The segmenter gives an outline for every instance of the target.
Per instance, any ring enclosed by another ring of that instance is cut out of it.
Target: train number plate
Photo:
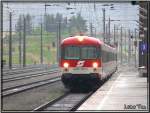
[[[74,70],[85,70],[85,68],[83,67],[78,67],[74,68]]]

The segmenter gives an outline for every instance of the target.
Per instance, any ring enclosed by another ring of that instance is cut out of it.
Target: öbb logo
[[[85,61],[78,61],[76,67],[82,67],[83,66]]]

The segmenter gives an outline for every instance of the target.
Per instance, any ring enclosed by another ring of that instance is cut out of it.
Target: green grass
[[[34,30],[34,34],[38,34],[40,35],[27,35],[26,38],[26,64],[34,64],[34,63],[38,64],[40,63],[41,41],[40,43],[41,39],[40,33],[37,29],[36,33],[35,32]],[[53,33],[44,32],[43,36],[42,34],[43,44],[43,60],[44,60],[43,62],[47,64],[53,64],[57,63],[57,52],[56,47],[52,47],[52,42],[56,42],[57,40],[57,39],[56,35],[57,36],[55,32]],[[17,33],[16,36],[12,36],[17,38],[13,38],[13,45],[12,43],[13,48],[12,63],[15,64],[19,64],[19,53],[18,44],[19,42],[17,34],[18,35]],[[6,60],[7,65],[8,63],[9,58],[7,53],[9,52],[8,41],[6,45],[7,46],[5,46],[3,51],[5,54],[3,55],[3,59]],[[62,33],[62,39],[69,36],[67,32],[63,32],[65,33]],[[56,43],[54,44],[57,45]]]
[[[35,30],[34,30],[32,34],[26,36],[26,64],[39,64],[40,62],[41,42],[40,43],[41,39],[40,30],[39,28]],[[57,36],[56,32],[45,32],[43,29],[43,36],[42,34],[43,44],[43,62],[46,64],[56,64],[57,62],[57,51],[56,47],[52,47],[52,43],[55,42],[55,46],[57,46]],[[19,39],[18,32],[15,36],[14,34],[12,39],[13,45],[12,43],[13,50],[12,63],[15,64],[19,64],[19,51],[18,47],[19,43]],[[9,49],[8,44],[8,40],[7,38],[7,43],[5,44],[3,52],[6,54],[3,54],[3,59],[6,60],[7,65],[8,63],[9,58],[8,55]],[[61,39],[63,39],[69,36],[69,34],[67,30],[63,30],[65,31],[61,32]],[[23,41],[23,38],[22,39]]]

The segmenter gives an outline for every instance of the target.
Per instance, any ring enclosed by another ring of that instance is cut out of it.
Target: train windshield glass
[[[86,47],[82,47],[81,50],[81,59],[93,59],[97,58],[97,52],[95,51],[97,51],[96,47],[92,47],[88,46]]]
[[[69,47],[65,47],[64,56],[65,59],[80,59],[80,48],[76,46],[67,46]]]
[[[96,47],[92,46],[69,46],[65,47],[63,54],[64,58],[65,59],[96,59],[97,58],[99,53]]]

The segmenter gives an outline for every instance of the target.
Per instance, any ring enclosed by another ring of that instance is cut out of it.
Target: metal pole
[[[57,61],[59,61],[59,34],[58,36],[59,32],[58,34],[59,30],[59,26],[58,28],[59,24],[58,26],[59,23],[57,23],[57,29],[56,33],[57,37]]]
[[[10,17],[10,21],[9,34],[9,69],[13,68],[12,67],[12,13],[10,11],[9,15]]]
[[[1,67],[2,69],[4,65],[3,58],[3,24],[1,24],[1,32],[2,30],[1,35],[1,53],[0,51],[1,55],[1,65],[2,63]],[[1,3],[1,13],[2,11],[1,16],[1,23],[3,23],[3,17],[2,19],[3,15],[3,3]],[[4,70],[1,70],[1,74],[3,71]]]
[[[20,17],[20,21],[19,25],[20,23],[19,28],[19,63],[21,67],[21,32],[22,28],[21,25],[22,21],[21,23],[21,19]]]
[[[43,41],[42,38],[43,40],[42,35],[42,22],[41,24],[41,64],[43,64]]]
[[[60,55],[60,47],[61,35],[61,21],[59,21],[57,26],[58,26],[57,30],[58,28],[57,35],[57,60],[59,63],[60,57],[59,59]]]
[[[70,37],[72,35],[71,32],[71,23],[70,25],[71,21],[70,19],[70,22],[68,26],[68,30]]]
[[[136,28],[135,31],[135,42],[136,44],[134,45],[135,47],[135,68],[136,66],[136,48],[137,44],[136,34]]]
[[[126,28],[124,33],[125,33],[124,35],[125,39],[125,57],[127,61],[127,56],[126,51],[127,53],[126,45],[126,43],[127,45],[126,40]]]
[[[24,16],[24,27],[23,31],[24,29],[23,42],[23,67],[27,66],[26,65],[26,20]]]
[[[90,24],[90,35],[93,36],[93,31],[92,27],[93,27],[91,22]]]
[[[133,37],[131,41],[132,51],[131,57],[133,60],[133,52],[134,46],[134,42]]]
[[[46,2],[45,4],[45,15],[46,13]]]
[[[121,50],[121,65],[122,63],[122,26],[120,31],[121,33],[121,44],[120,42]]]
[[[115,25],[114,23],[114,46],[115,44],[115,40],[116,42],[115,38],[116,34],[115,36],[115,28],[116,30]]]
[[[71,37],[73,33],[71,31],[71,26],[69,24],[69,33]]]
[[[107,25],[106,23],[105,32],[105,41],[104,42],[108,43],[108,37],[107,33],[108,27],[107,29]]]
[[[131,58],[132,60],[133,50],[133,32],[131,32],[132,34],[131,43],[130,41],[131,47]]]
[[[103,40],[105,43],[106,38],[105,27],[105,8],[102,9],[103,13]]]
[[[117,38],[116,43],[117,47],[116,45],[117,49],[117,66],[118,64],[118,58],[119,54],[118,56],[119,51],[118,53],[119,50],[118,47],[119,49],[118,45],[119,47],[118,40],[118,27],[116,25],[116,32],[117,30],[116,36]]]
[[[129,46],[128,44],[128,55],[129,53],[128,58],[128,63],[130,63],[131,51],[131,39],[130,35],[131,37],[130,32],[130,28],[128,31],[129,34],[128,37],[129,44],[128,42]]]
[[[120,47],[119,34],[119,27],[117,27],[117,46],[118,54],[117,58],[118,56],[117,60],[119,61],[120,59],[119,60],[120,54]],[[119,62],[119,63],[120,63],[121,62]]]
[[[111,36],[110,31],[110,18],[109,16],[108,28],[108,35],[109,33],[108,40],[108,44],[110,44],[110,34]]]
[[[136,40],[132,38],[132,60],[134,57],[133,58],[134,53],[134,40]],[[133,37],[134,35],[134,30],[133,32]]]
[[[97,32],[95,27],[95,37],[97,37],[96,32]]]
[[[58,56],[59,54],[58,59],[59,57],[58,63],[60,59],[60,57],[59,59],[60,55],[60,51],[61,53],[60,49],[61,37],[61,20],[59,23],[59,46],[58,44],[59,49],[59,53]]]

